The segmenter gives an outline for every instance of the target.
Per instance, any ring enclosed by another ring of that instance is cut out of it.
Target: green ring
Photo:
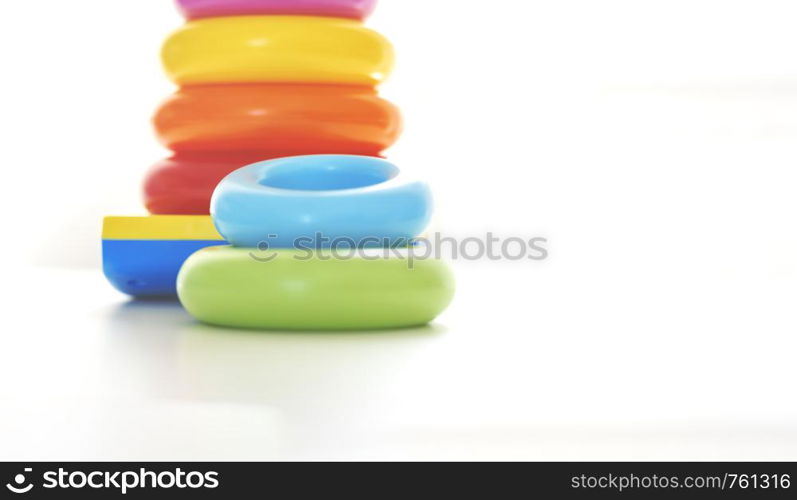
[[[265,253],[246,248],[210,247],[195,253],[184,264],[178,277],[178,295],[184,307],[201,322],[220,326],[280,330],[347,330],[409,327],[427,324],[440,314],[450,303],[454,294],[454,277],[447,264],[440,260],[422,259],[411,261],[401,257],[371,256],[336,258],[328,251],[273,250]]]

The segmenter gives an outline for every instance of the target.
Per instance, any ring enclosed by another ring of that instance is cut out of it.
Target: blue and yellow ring
[[[123,293],[137,297],[175,296],[178,272],[187,258],[200,249],[224,244],[224,240],[216,230],[210,216],[166,216],[122,217],[112,216],[104,218],[102,240],[103,270],[106,277],[113,286]]]

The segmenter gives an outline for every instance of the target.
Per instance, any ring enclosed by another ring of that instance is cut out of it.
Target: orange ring
[[[161,105],[154,119],[157,134],[164,145],[177,153],[215,151],[255,152],[267,154],[288,152],[292,155],[329,154],[378,155],[396,141],[401,131],[401,116],[397,107],[378,96],[374,88],[365,86],[298,84],[222,84],[184,87]]]

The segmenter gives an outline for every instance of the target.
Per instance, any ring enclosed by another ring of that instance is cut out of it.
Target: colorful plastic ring
[[[206,153],[198,155],[179,154],[156,163],[146,174],[143,187],[144,204],[150,213],[161,215],[210,215],[210,200],[213,192],[220,181],[229,174],[239,168],[256,162],[291,155],[286,153],[268,155],[254,153],[250,155],[230,153],[217,154]]]
[[[427,183],[405,179],[395,165],[384,160],[372,157],[339,155],[312,155],[277,159],[254,164],[233,172],[218,185],[211,200],[211,214],[218,230],[231,245],[243,247],[302,248],[307,246],[345,248],[364,246],[391,246],[406,245],[428,225],[432,211],[432,195]]]
[[[293,15],[326,16],[358,19],[362,20],[372,13],[377,0],[176,0],[179,7],[187,19],[195,19],[211,17],[221,17],[245,15]]]
[[[261,152],[263,157],[276,152],[288,152],[292,155],[321,154],[339,154],[378,155],[396,141],[401,131],[401,118],[399,110],[389,102],[378,97],[375,88],[366,86],[287,84],[234,84],[184,87],[161,105],[154,119],[155,126],[162,143],[170,149],[179,153],[212,151]]]
[[[151,216],[149,217],[106,217],[104,221],[102,246],[104,274],[112,285],[123,293],[136,297],[159,296],[176,296],[176,281],[179,270],[187,258],[196,251],[206,247],[225,244],[215,228],[209,216]]]
[[[202,322],[220,326],[280,330],[342,330],[410,327],[429,323],[449,306],[454,294],[454,278],[449,268],[443,261],[422,259],[413,262],[411,267],[405,258],[378,256],[362,256],[345,259],[336,259],[324,254],[328,249],[309,254],[295,250],[280,250],[272,252],[270,259],[256,258],[251,249],[216,247],[197,252],[187,260],[178,277],[178,296],[187,311]]]
[[[172,80],[181,85],[207,83],[264,82],[289,82],[376,85],[386,78],[393,65],[393,52],[390,43],[377,33],[364,27],[360,22],[348,19],[323,17],[285,16],[242,16],[204,19],[190,22],[173,34],[165,43],[162,53],[165,70]]]

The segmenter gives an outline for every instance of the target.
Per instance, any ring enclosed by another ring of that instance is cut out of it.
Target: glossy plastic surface
[[[206,247],[224,244],[216,240],[102,240],[103,270],[109,282],[120,292],[136,297],[167,297],[176,295],[176,281],[179,270],[187,258],[193,253]]]
[[[173,34],[166,42],[162,51],[163,64],[169,77],[179,85],[209,83],[260,82],[287,82],[374,85],[383,81],[391,70],[394,56],[390,43],[380,35],[354,20],[325,17],[291,16],[241,16],[204,19],[190,22]]]
[[[250,249],[219,247],[202,250],[191,256],[186,262],[178,277],[178,294],[183,305],[196,319],[211,324],[232,327],[285,330],[340,330],[393,328],[423,325],[437,317],[452,301],[455,286],[452,273],[444,262],[436,260],[418,260],[411,269],[403,258],[356,258],[345,260],[332,258],[323,250],[308,257],[305,252],[293,250],[274,251],[272,259],[267,262],[255,260]]]
[[[248,15],[297,15],[324,16],[363,19],[372,12],[377,0],[177,0],[177,4],[185,16],[190,19],[213,17]]]
[[[287,153],[268,155],[255,153],[251,154],[218,154],[177,155],[156,163],[148,172],[144,180],[143,191],[144,204],[151,214],[210,215],[210,200],[214,190],[220,181],[234,170],[253,163],[275,157],[292,156]]]
[[[111,284],[120,291],[126,294],[138,297],[157,296],[174,296],[176,292],[176,280],[180,267],[191,254],[203,248],[224,244],[222,238],[215,230],[210,217],[181,216],[154,216],[152,217],[106,217],[104,221],[102,248],[104,273]]]
[[[211,214],[219,232],[234,246],[257,247],[265,242],[272,248],[305,248],[308,244],[341,248],[356,246],[392,246],[405,245],[428,225],[432,211],[432,195],[426,183],[403,178],[396,166],[384,160],[372,157],[341,155],[312,155],[271,160],[244,167],[227,176],[216,188],[211,201]]]
[[[396,141],[401,131],[401,118],[399,110],[389,102],[378,97],[374,88],[365,86],[302,84],[223,84],[184,87],[163,103],[155,115],[154,122],[158,135],[165,146],[179,153],[206,151],[261,152],[263,157],[274,157],[276,152],[286,152],[290,155],[323,154],[339,154],[378,155]]]
[[[145,239],[156,240],[223,240],[222,236],[217,232],[210,217],[206,216],[144,216],[140,217],[132,216],[109,216],[104,218],[102,238],[106,240],[141,240]]]

